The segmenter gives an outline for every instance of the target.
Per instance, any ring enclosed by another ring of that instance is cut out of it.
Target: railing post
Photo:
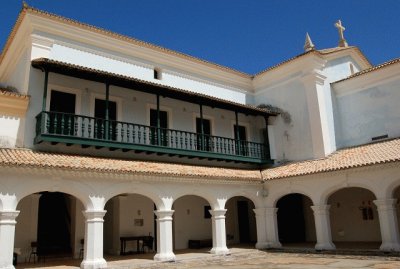
[[[238,117],[238,113],[239,112],[235,111],[235,115],[236,127],[236,133],[235,131],[236,137],[237,151],[237,155],[241,155],[240,142],[240,135],[239,128]]]
[[[46,111],[47,96],[48,86],[48,70],[44,70],[45,74],[44,84],[44,88],[42,104],[42,111]]]
[[[160,121],[160,96],[161,95],[157,94],[157,143],[160,147],[161,145],[161,138]]]
[[[105,126],[104,130],[105,134],[104,136],[107,141],[109,138],[109,83],[106,83],[106,92],[105,109]]]
[[[201,139],[200,144],[201,142],[200,146],[201,150],[205,151],[205,147],[204,130],[203,117],[203,113],[202,104],[200,104],[200,125]]]
[[[269,160],[270,158],[271,160],[270,153],[269,144],[268,127],[268,116],[266,116],[264,117],[266,129],[264,140],[264,153],[262,157]]]

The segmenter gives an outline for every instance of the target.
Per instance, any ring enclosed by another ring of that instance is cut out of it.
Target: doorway
[[[95,121],[95,138],[100,139],[105,139],[106,137],[105,135],[108,128],[109,135],[109,139],[116,140],[117,135],[116,128],[117,110],[117,106],[116,102],[112,101],[108,101],[108,114],[109,122],[106,126],[106,100],[99,99],[95,98],[95,109],[94,113]]]
[[[208,119],[203,119],[203,124],[204,138],[202,137],[201,132],[201,118],[196,118],[196,125],[197,141],[197,148],[198,150],[211,151],[212,149],[211,136],[210,138],[211,132],[211,121]],[[203,143],[203,148],[202,146]]]
[[[50,112],[57,112],[49,114],[49,133],[53,134],[70,135],[74,135],[75,131],[75,113],[76,99],[76,95],[74,94],[53,90],[51,90],[50,108]]]
[[[71,235],[71,212],[70,199],[69,195],[57,192],[46,192],[41,195],[39,201],[38,224],[37,240],[38,242],[38,252],[42,255],[62,255],[68,256],[72,254]]]

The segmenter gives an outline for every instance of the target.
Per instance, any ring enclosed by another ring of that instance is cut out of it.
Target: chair
[[[82,239],[80,240],[81,248],[79,253],[79,257],[80,259],[83,258],[84,252],[84,239]]]
[[[38,259],[37,250],[37,242],[35,241],[33,242],[31,242],[31,250],[29,258],[29,262],[30,262],[32,257],[33,255],[33,260],[35,264],[36,262],[37,257]]]

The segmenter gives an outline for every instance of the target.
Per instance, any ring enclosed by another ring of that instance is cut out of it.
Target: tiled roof
[[[317,50],[311,50],[298,55],[288,59],[264,70],[254,75],[254,77],[258,76],[267,72],[271,70],[275,69],[279,67],[302,57],[309,54],[314,54],[320,56],[335,53],[340,51],[349,50],[355,50],[364,60],[369,66],[371,66],[370,62],[368,60],[358,47],[353,46],[350,46],[346,47],[337,47],[325,49]]]
[[[343,81],[348,80],[352,78],[360,76],[374,71],[379,70],[388,66],[398,63],[400,63],[400,58],[396,58],[396,59],[391,60],[378,65],[362,71],[356,73],[348,77],[335,82],[333,83],[338,83]]]
[[[45,152],[41,152],[28,149],[12,149],[2,148],[0,151],[0,167],[3,166],[43,168],[54,168],[87,171],[122,174],[134,174],[147,175],[170,176],[184,177],[205,178],[213,180],[244,181],[261,182],[260,170],[245,170],[187,165],[144,161],[116,159],[86,156]]]
[[[304,175],[327,172],[371,165],[394,162],[400,162],[400,138],[374,143],[339,150],[325,158],[319,159],[288,163],[277,167],[263,170],[262,175],[265,180],[270,180]]]
[[[22,94],[12,91],[8,89],[0,88],[0,96],[10,96],[19,98],[24,99],[29,98],[29,96],[27,95]]]

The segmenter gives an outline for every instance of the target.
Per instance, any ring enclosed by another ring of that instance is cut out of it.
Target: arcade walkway
[[[177,262],[165,263],[157,262],[152,260],[152,254],[136,255],[133,260],[131,255],[121,260],[121,257],[114,257],[119,259],[114,261],[111,257],[106,258],[108,262],[108,268],[122,269],[135,268],[139,268],[156,269],[160,268],[173,269],[184,269],[188,268],[197,269],[203,268],[216,269],[274,269],[278,268],[283,269],[290,269],[294,268],[301,269],[330,269],[328,268],[343,269],[361,268],[370,269],[394,269],[400,268],[400,257],[384,256],[364,256],[321,254],[290,253],[266,252],[253,249],[233,248],[230,255],[226,256],[216,256],[208,254],[205,250],[200,250],[196,253],[176,252]],[[79,268],[80,260],[65,260],[65,262],[58,261],[35,264],[20,264],[16,269],[29,268],[66,269],[75,269]]]

